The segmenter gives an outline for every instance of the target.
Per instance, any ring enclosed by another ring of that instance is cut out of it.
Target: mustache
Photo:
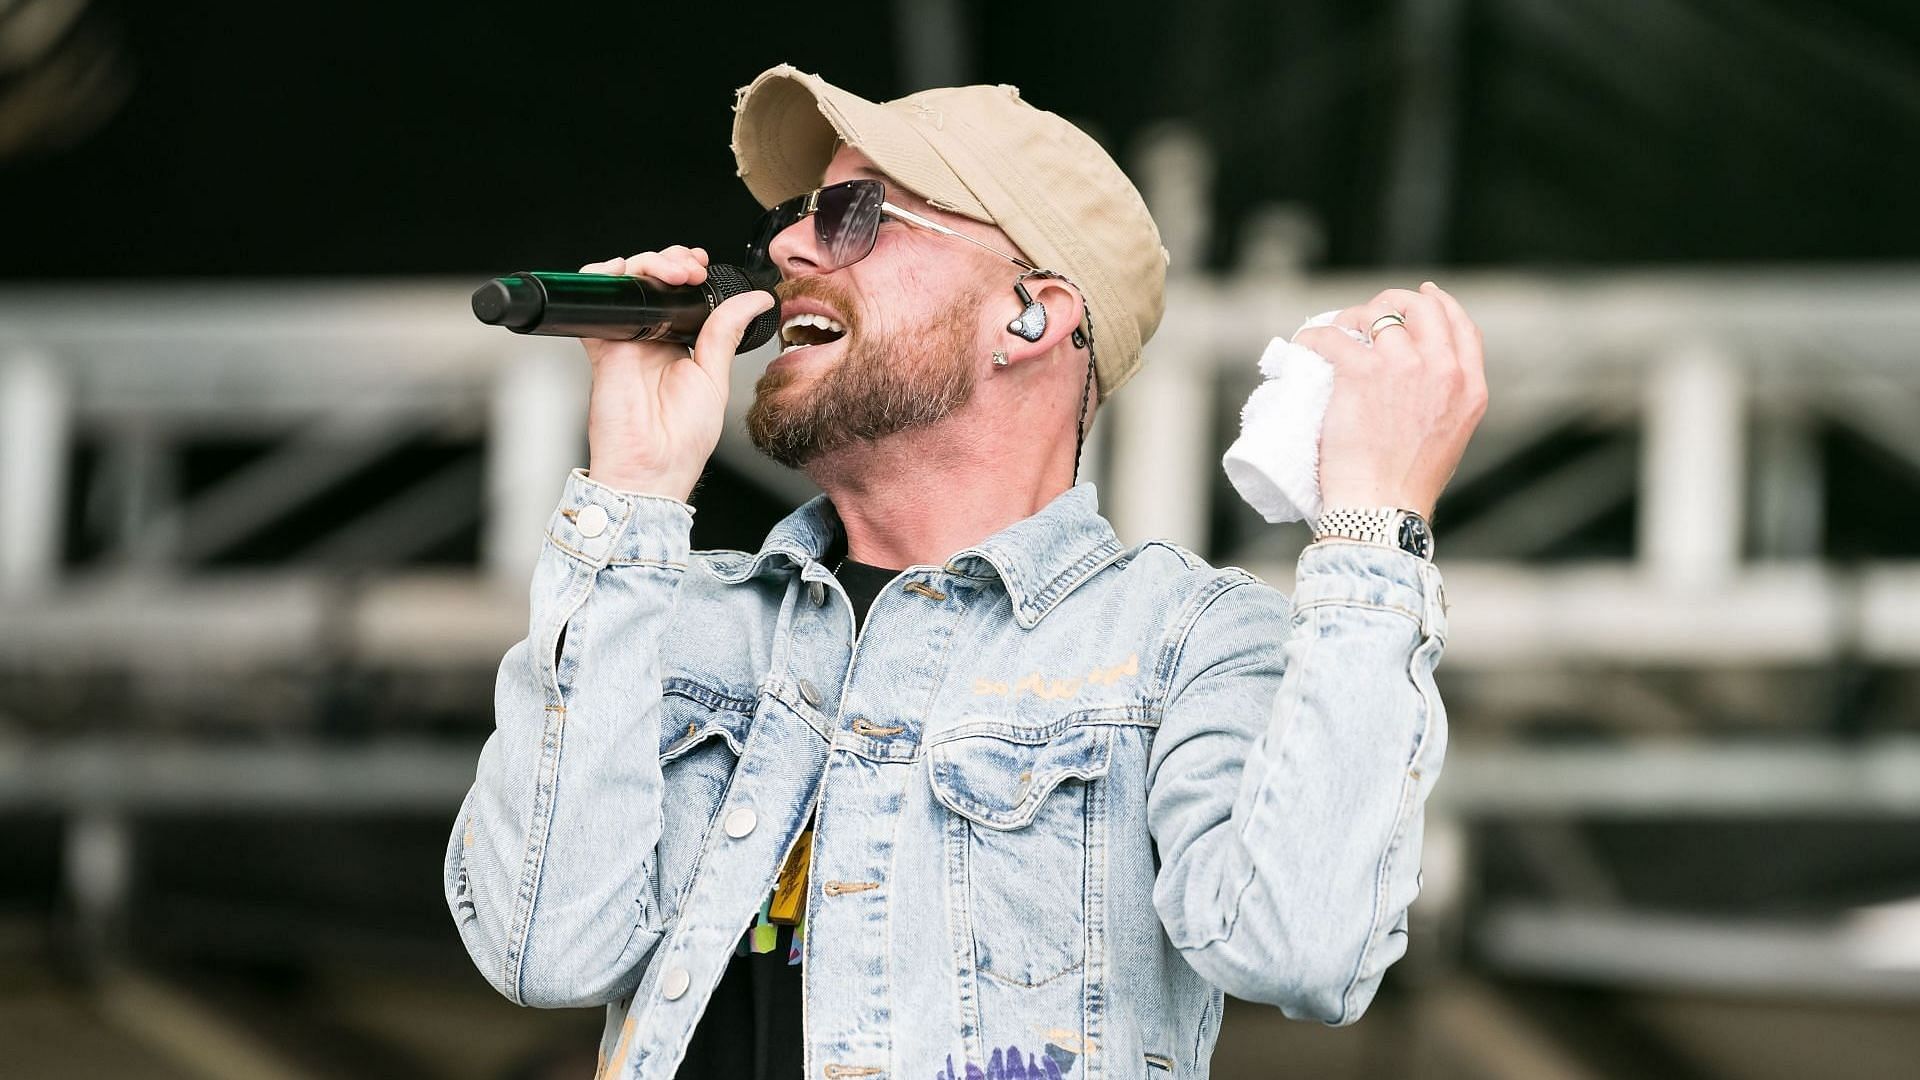
[[[793,279],[784,279],[775,285],[773,292],[783,305],[796,300],[807,299],[819,301],[837,312],[850,333],[857,328],[860,316],[856,296],[851,290],[839,284],[816,277],[804,277]]]

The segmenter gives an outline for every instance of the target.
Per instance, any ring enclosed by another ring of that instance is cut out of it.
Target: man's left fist
[[[1386,289],[1366,304],[1342,310],[1333,325],[1304,329],[1294,340],[1322,355],[1334,366],[1333,386],[1322,428],[1319,469],[1322,503],[1329,508],[1395,507],[1415,511],[1431,520],[1437,499],[1456,468],[1487,404],[1481,333],[1456,300],[1430,281],[1417,290]],[[1372,334],[1371,346],[1354,340],[1339,327]],[[1376,321],[1388,313],[1401,315],[1405,325]]]

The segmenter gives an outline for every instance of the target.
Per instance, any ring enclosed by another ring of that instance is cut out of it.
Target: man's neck
[[[892,435],[878,444],[864,444],[811,462],[806,471],[832,503],[846,531],[848,558],[875,566],[904,568],[916,565],[941,565],[948,557],[1039,511],[1069,486],[1072,472],[1023,465],[990,446],[956,447],[938,431],[925,430]]]

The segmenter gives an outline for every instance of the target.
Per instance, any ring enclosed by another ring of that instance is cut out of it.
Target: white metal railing
[[[165,572],[165,547],[141,572],[63,583],[59,563],[68,442],[77,429],[282,432],[334,449],[376,445],[398,427],[457,421],[485,431],[483,573],[406,576],[372,584],[352,601],[351,622],[377,640],[465,642],[490,652],[516,635],[525,577],[565,469],[582,461],[586,368],[573,342],[509,335],[470,318],[465,281],[12,288],[0,300],[0,654],[51,656],[83,641],[98,654],[163,654],[230,629],[233,649],[301,651],[327,597],[325,580],[286,575],[181,579]],[[1630,562],[1551,567],[1452,553],[1440,534],[1456,630],[1449,666],[1533,664],[1570,656],[1656,665],[1817,661],[1850,647],[1882,660],[1920,658],[1920,564],[1838,569],[1810,553],[1749,563],[1739,556],[1750,485],[1752,418],[1839,415],[1920,465],[1920,268],[1727,272],[1641,272],[1553,278],[1502,273],[1445,275],[1487,332],[1493,406],[1461,473],[1476,474],[1568,415],[1605,414],[1640,430],[1638,551]],[[1122,539],[1166,536],[1202,548],[1218,454],[1236,433],[1215,423],[1218,387],[1251,386],[1260,348],[1312,312],[1362,300],[1385,284],[1417,282],[1419,273],[1176,280],[1147,365],[1095,424],[1087,463]],[[183,514],[213,537],[235,532],[317,481],[292,451],[230,479],[186,505],[163,505],[152,535]],[[813,493],[809,482],[758,457],[738,423],[767,352],[737,361],[723,460],[793,501]],[[1282,545],[1221,554],[1284,586],[1291,574]],[[270,605],[277,632],[260,636],[254,606]]]

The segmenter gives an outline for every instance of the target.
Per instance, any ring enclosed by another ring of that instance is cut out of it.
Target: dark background
[[[727,253],[742,243],[757,208],[734,178],[728,144],[733,90],[784,60],[874,99],[913,91],[902,42],[933,31],[920,5],[585,5],[560,15],[526,4],[149,4],[101,0],[76,31],[116,51],[129,83],[124,103],[96,129],[68,123],[0,167],[0,202],[9,208],[2,273],[11,278],[460,273],[562,266],[686,240]],[[1432,260],[1525,265],[1898,258],[1920,253],[1920,163],[1908,134],[1920,105],[1920,14],[1901,0],[1697,0],[1635,4],[1485,0],[1468,4],[1436,49],[1449,48],[1432,102],[1453,132],[1444,219]],[[956,4],[960,60],[934,65],[967,81],[1017,83],[1029,99],[1091,128],[1123,162],[1145,126],[1169,119],[1196,124],[1215,154],[1213,267],[1231,265],[1241,218],[1263,202],[1304,202],[1324,224],[1328,266],[1379,261],[1383,170],[1406,77],[1403,5],[1113,1],[1095,6]]]

